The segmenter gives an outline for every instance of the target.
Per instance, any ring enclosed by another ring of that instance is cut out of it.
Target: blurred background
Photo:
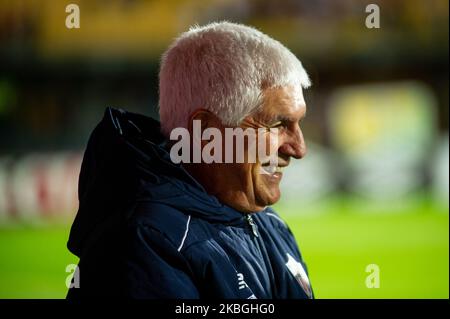
[[[122,0],[100,1],[0,0],[0,298],[65,298],[66,266],[78,260],[65,249],[68,233],[77,209],[77,183],[81,160],[89,135],[108,105],[157,118],[159,58],[175,36],[192,25],[224,20],[252,25],[283,43],[299,57],[312,78],[313,86],[306,93],[308,116],[303,125],[310,153],[302,160],[293,162],[283,180],[283,195],[276,208],[289,224],[298,241],[309,268],[311,280],[317,298],[449,298],[449,82],[448,71],[449,5],[447,0],[317,0],[313,1],[245,0],[176,0],[162,1]],[[66,5],[77,4],[80,10],[80,28],[66,29]],[[380,28],[366,28],[366,5],[376,3],[380,9]],[[366,285],[372,263],[379,269],[379,288]]]

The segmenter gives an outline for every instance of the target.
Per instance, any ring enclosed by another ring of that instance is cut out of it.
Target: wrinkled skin
[[[300,124],[306,113],[306,107],[301,88],[296,90],[292,86],[285,87],[271,88],[264,90],[264,96],[263,103],[257,112],[246,117],[239,126],[243,129],[252,128],[256,130],[260,128],[265,128],[265,132],[262,136],[269,151],[267,155],[277,156],[278,166],[275,171],[261,170],[267,167],[267,163],[259,159],[252,163],[248,159],[248,143],[244,144],[245,159],[244,163],[200,163],[183,164],[190,174],[200,182],[209,194],[216,196],[219,201],[244,213],[252,213],[260,211],[278,201],[281,195],[279,185],[283,175],[282,171],[284,167],[288,166],[291,158],[300,159],[306,155],[306,147]],[[202,130],[211,127],[217,127],[225,136],[225,127],[215,115],[205,109],[199,109],[192,114],[190,121],[201,120]],[[277,128],[277,138],[273,138],[274,133],[270,132],[270,128]],[[208,141],[202,141],[202,147],[208,143]],[[192,132],[192,124],[189,131]]]

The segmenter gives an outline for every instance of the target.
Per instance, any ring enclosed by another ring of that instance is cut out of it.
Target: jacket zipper
[[[254,222],[252,216],[250,214],[246,214],[246,219],[251,229],[254,236],[257,237],[258,237],[257,226]]]

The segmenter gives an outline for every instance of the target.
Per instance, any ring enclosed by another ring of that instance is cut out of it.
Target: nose
[[[303,158],[306,154],[307,150],[305,141],[304,140],[303,133],[299,127],[294,130],[288,134],[284,140],[279,148],[279,152],[282,154],[299,159]]]

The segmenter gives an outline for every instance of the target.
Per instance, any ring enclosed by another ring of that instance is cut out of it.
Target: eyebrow
[[[276,116],[269,120],[269,122],[273,123],[274,122],[284,121],[291,122],[295,122],[291,116],[280,115],[276,115]],[[307,113],[306,110],[305,112],[301,117],[299,121],[301,121],[306,117]]]

